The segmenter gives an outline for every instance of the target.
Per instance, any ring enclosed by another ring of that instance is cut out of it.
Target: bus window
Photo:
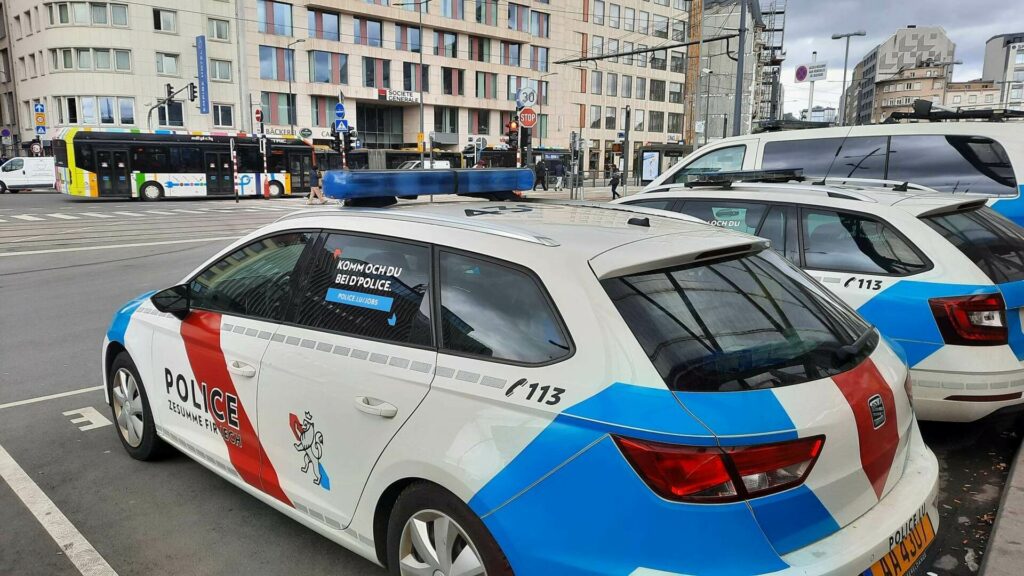
[[[167,172],[169,168],[167,147],[161,146],[136,146],[132,148],[131,166],[133,171],[153,173],[162,172]]]
[[[240,145],[237,147],[238,159],[238,168],[241,173],[263,173],[263,157],[257,145]]]
[[[93,155],[93,149],[92,144],[80,142],[75,142],[74,147],[75,161],[78,167],[84,170],[91,171],[95,171],[95,165]]]
[[[198,146],[175,146],[170,148],[170,166],[162,171],[171,171],[181,173],[196,173],[204,171],[202,154]]]
[[[988,138],[964,136],[915,135],[911,136],[892,136],[890,149],[888,179],[908,181],[949,192],[968,192],[1001,195],[1015,195],[1016,184],[1007,154],[1000,144]]]
[[[65,168],[67,167],[67,145],[65,141],[60,139],[53,139],[51,143],[54,156],[55,166]]]

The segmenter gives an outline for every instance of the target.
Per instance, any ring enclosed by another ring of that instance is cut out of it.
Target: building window
[[[639,132],[644,131],[645,127],[645,111],[641,109],[637,109],[632,111],[633,130]]]
[[[623,9],[622,28],[626,31],[634,31],[635,9],[627,7]]]
[[[340,41],[340,15],[335,13],[310,9],[307,14],[307,25],[309,37],[314,38],[336,41]]]
[[[404,1],[400,3],[396,3],[396,6],[400,6],[403,10],[413,12],[419,11],[421,13],[425,14],[429,12],[428,5],[429,0],[425,1],[418,1],[411,0],[407,1]]]
[[[606,95],[614,97],[618,95],[618,75],[614,73],[609,72],[607,74]]]
[[[294,79],[293,69],[294,59],[294,50],[270,46],[260,45],[259,48],[260,70],[260,78],[266,80],[273,80],[288,81]]]
[[[348,56],[344,54],[322,51],[310,51],[308,54],[309,66],[309,82],[321,83],[348,84],[348,79],[347,60]]]
[[[476,79],[475,94],[477,98],[488,99],[496,99],[497,73],[482,72],[478,71],[476,74]]]
[[[443,93],[446,95],[464,95],[464,70],[446,67],[441,67],[442,77]]]
[[[648,52],[642,52],[637,54],[636,55],[636,63],[638,67],[643,68],[647,67],[647,62]],[[641,44],[636,48],[641,51],[646,50],[649,46]]]
[[[441,15],[448,18],[460,20],[464,19],[464,4],[465,0],[441,0]]]
[[[667,50],[657,50],[653,52],[652,51],[650,60],[651,64],[651,68],[663,71],[667,69]]]
[[[154,30],[172,33],[176,32],[176,12],[162,9],[154,9],[153,12]]]
[[[620,83],[620,96],[624,98],[632,98],[632,77],[627,75],[622,75]]]
[[[354,18],[354,37],[355,43],[369,46],[382,47],[382,25],[380,21],[372,20],[361,18]]]
[[[532,11],[530,18],[530,31],[533,36],[547,38],[549,37],[549,27],[550,15],[546,13],[536,11]]]
[[[441,106],[434,106],[434,130],[438,132],[449,133],[453,133],[457,134],[459,132],[458,119],[458,108]]]
[[[606,106],[605,109],[604,125],[604,129],[612,130],[616,129],[616,113],[617,109],[613,106]]]
[[[454,58],[458,58],[458,38],[456,33],[450,32],[435,31],[434,38],[434,55],[443,56]]]
[[[419,68],[419,64],[406,62],[403,65],[403,89],[407,91],[420,91],[420,87],[417,81],[417,75],[416,73]],[[429,66],[423,65],[423,72],[420,76],[423,82],[422,89],[423,92],[429,92]]]
[[[658,132],[656,133],[664,132],[664,112],[658,111],[650,111],[648,122],[648,132]]]
[[[134,105],[134,98],[130,98],[118,97],[118,103],[119,117],[121,125],[131,125],[135,124]]]
[[[261,105],[264,117],[264,121],[270,124],[275,125],[295,124],[295,100],[294,95],[272,92],[261,92]]]
[[[501,44],[501,64],[505,65],[518,67],[521,66],[521,53],[522,45],[517,43],[503,42]]]
[[[179,74],[178,69],[178,55],[174,54],[156,52],[156,66],[158,74],[176,76]]]
[[[184,110],[183,103],[179,101],[170,101],[158,108],[158,122],[160,126],[179,127],[184,127]],[[83,99],[83,117],[86,117],[86,107],[87,99]]]
[[[1024,65],[1024,49],[1018,49],[1018,50],[1015,56],[1015,65]]]
[[[478,135],[488,135],[491,133],[490,126],[490,122],[491,110],[486,110],[474,109],[469,111],[470,133]]]
[[[292,6],[286,3],[269,0],[257,0],[257,10],[258,32],[263,33],[277,35],[288,36],[292,36]]]
[[[401,24],[395,24],[395,37],[396,49],[418,53],[422,50],[421,31],[418,27]]]
[[[131,71],[131,52],[128,50],[114,50],[115,62],[115,70],[125,72]]]
[[[984,98],[985,103],[993,103],[994,101],[994,95],[992,94],[986,94]]]
[[[370,57],[363,57],[363,86],[374,88],[390,88],[390,60],[379,59]]]
[[[670,71],[677,73],[685,73],[685,53],[676,51],[672,51],[670,54]]]
[[[590,105],[590,128],[595,129],[600,129],[602,121],[602,110],[601,106],[597,105]]]
[[[671,36],[673,41],[684,42],[687,40],[687,33],[686,22],[681,20],[674,20],[672,24],[672,32]]]
[[[128,26],[128,7],[124,4],[110,4],[111,16],[111,23],[115,26]],[[132,101],[132,106],[134,106],[133,99],[128,99]],[[133,125],[134,121],[131,122]]]
[[[91,14],[91,20],[93,25],[108,25],[108,8],[106,4],[96,3],[90,4]],[[113,108],[111,105],[111,123],[113,123]]]
[[[211,39],[215,40],[226,41],[230,41],[230,28],[229,21],[220,19],[210,18],[208,21],[208,33]]]
[[[78,68],[84,70],[88,70],[92,69],[92,53],[91,49],[77,49]]]
[[[532,46],[531,69],[542,72],[547,72],[549,68],[548,65],[548,57],[549,49],[546,47],[536,46]]]
[[[669,103],[682,103],[683,99],[683,87],[682,83],[676,82],[669,82]]]
[[[493,26],[497,26],[498,0],[475,0],[475,22]]]
[[[602,0],[594,0],[593,5],[593,10],[592,19],[594,24],[599,25],[604,25],[605,21],[605,2]]]
[[[670,133],[679,134],[682,132],[683,118],[683,114],[679,113],[668,113],[668,124],[667,131]],[[709,128],[705,127],[705,131]]]
[[[531,9],[527,6],[512,3],[508,3],[508,29],[524,32],[528,32],[530,24],[529,14]]]
[[[591,36],[590,49],[589,56],[601,56],[603,53],[603,46],[604,38],[601,36],[595,35]]]
[[[969,95],[968,100],[968,104],[976,104],[978,100],[978,96],[976,95]]]
[[[591,72],[591,83],[590,92],[591,94],[600,95],[602,94],[603,84],[603,72],[595,70]]]
[[[619,52],[618,40],[616,39],[609,38],[607,42],[606,49],[606,53],[609,55],[613,55]],[[610,60],[608,61],[618,63],[618,56],[613,56],[607,59]]]
[[[488,63],[491,61],[491,40],[488,38],[469,36],[469,56],[471,60]]]
[[[210,80],[231,82],[232,78],[232,65],[230,61],[224,60],[220,60],[210,59]]]
[[[635,98],[642,100],[646,99],[646,79],[641,77],[637,77],[635,83]]]
[[[213,108],[214,126],[221,127],[234,127],[233,116],[233,106],[226,104],[213,104]]]
[[[634,45],[632,42],[624,41],[622,43],[622,51],[623,55],[620,57],[620,61],[622,64],[631,66],[634,62],[633,61],[634,56],[631,54],[627,54],[634,50]]]
[[[108,49],[93,49],[93,62],[95,70],[110,70],[112,65],[111,58],[111,51]]]
[[[960,104],[961,102],[962,97],[959,95],[954,95],[952,101],[953,104]]]
[[[656,101],[661,102],[665,101],[665,86],[666,82],[662,80],[654,80],[652,79],[650,83],[650,95],[649,99],[652,101]],[[653,124],[653,112],[650,120]]]

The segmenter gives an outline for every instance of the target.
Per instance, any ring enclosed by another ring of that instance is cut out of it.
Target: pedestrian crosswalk
[[[169,208],[148,210],[124,210],[107,212],[98,210],[39,213],[16,214],[0,212],[0,224],[10,224],[73,221],[113,221],[112,219],[126,220],[168,216],[197,217],[205,215],[245,213],[280,213],[293,211],[305,207],[296,202],[289,202],[269,205],[214,206],[210,207]]]

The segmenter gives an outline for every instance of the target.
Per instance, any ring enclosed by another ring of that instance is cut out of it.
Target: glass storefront
[[[359,138],[365,148],[402,148],[404,143],[403,134],[403,123],[404,107],[398,106],[378,106],[359,102],[356,108],[356,126],[358,130]]]

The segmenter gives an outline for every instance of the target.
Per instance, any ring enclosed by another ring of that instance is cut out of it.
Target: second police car
[[[239,240],[169,289],[140,296],[117,312],[103,344],[104,380],[124,448],[136,459],[151,459],[170,444],[260,500],[396,574],[464,575],[721,574],[904,574],[921,557],[937,530],[937,460],[922,441],[906,386],[908,370],[878,334],[841,303],[755,237],[628,208],[456,202],[398,210],[337,210],[295,214]]]
[[[666,186],[618,202],[685,213],[721,226],[769,238],[774,248],[824,284],[897,345],[912,370],[916,414],[921,420],[972,421],[1002,409],[1015,409],[1024,404],[1024,332],[1020,318],[1024,308],[1024,231],[986,205],[986,197],[942,193],[919,186],[883,181],[833,179],[828,182],[730,183],[734,179],[763,176],[756,171],[690,176],[705,183]]]

